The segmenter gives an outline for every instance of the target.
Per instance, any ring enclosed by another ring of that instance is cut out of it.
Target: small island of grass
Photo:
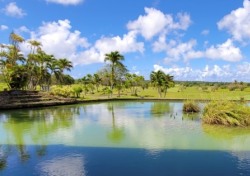
[[[195,113],[200,112],[200,108],[197,102],[189,100],[188,100],[184,102],[183,107],[183,112],[186,113]]]
[[[245,104],[237,102],[229,101],[211,101],[205,106],[203,114],[203,123],[208,124],[212,124],[228,126],[242,126],[242,127],[250,125],[250,107]]]

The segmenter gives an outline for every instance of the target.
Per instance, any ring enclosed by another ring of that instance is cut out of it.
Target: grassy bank
[[[228,126],[249,126],[250,124],[250,107],[243,103],[235,102],[231,101],[227,101],[223,100],[225,101],[212,101],[210,102],[205,106],[202,119],[205,124],[212,124]]]
[[[169,99],[192,100],[246,100],[250,100],[250,88],[247,88],[242,91],[238,89],[231,91],[228,89],[224,89],[220,88],[214,91],[213,91],[208,87],[207,91],[201,90],[199,86],[186,87],[185,89],[180,91],[180,85],[176,85],[175,87],[171,88],[169,88],[167,92],[166,97],[161,97],[164,98]],[[98,91],[94,88],[92,88],[92,90],[85,91],[83,85],[73,85],[69,86],[53,86],[52,88],[52,92],[54,91],[53,87],[59,87],[60,89],[56,91],[66,96],[75,97],[77,96],[72,92],[73,88],[77,86],[82,88],[81,92],[77,98],[84,100],[89,99],[105,99],[110,98],[108,94],[102,91],[104,87],[100,86]],[[160,98],[157,92],[156,88],[152,87],[146,88],[148,89],[143,89],[138,87],[137,96],[132,95],[130,89],[122,89],[120,96],[120,98],[134,98],[155,99]],[[112,98],[118,98],[118,92],[115,88]],[[7,87],[4,83],[0,83],[0,90],[2,90]]]

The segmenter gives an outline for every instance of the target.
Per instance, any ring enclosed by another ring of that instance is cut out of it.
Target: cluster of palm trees
[[[85,94],[89,90],[93,92],[95,84],[97,91],[99,91],[98,88],[101,85],[105,86],[104,91],[112,96],[115,88],[118,93],[118,97],[120,96],[123,89],[130,89],[132,96],[137,96],[139,86],[142,90],[148,87],[149,81],[146,81],[144,77],[135,74],[129,73],[126,67],[122,62],[124,60],[124,56],[119,53],[118,51],[114,51],[107,54],[105,54],[105,58],[106,66],[95,74],[88,74],[78,81],[84,84]],[[159,70],[155,72],[151,72],[151,78],[150,76],[151,85],[157,88],[160,97],[165,96],[168,88],[174,86],[173,76],[171,76]]]
[[[25,42],[24,38],[17,34],[12,32],[9,38],[11,43],[7,45],[1,44],[0,47],[0,70],[3,77],[9,88],[10,89],[23,89],[34,90],[38,88],[36,87],[44,88],[48,89],[51,84],[52,80],[52,76],[56,78],[61,84],[67,76],[64,74],[64,70],[70,71],[73,66],[71,62],[64,58],[60,59],[56,59],[53,55],[50,55],[43,51],[41,47],[42,45],[39,41],[33,40],[27,41],[31,48],[30,53],[25,57],[23,53],[20,50],[20,44]]]
[[[6,45],[2,44],[0,46],[0,71],[5,81],[10,89],[20,89],[35,90],[39,87],[48,90],[54,79],[59,83],[62,84],[67,81],[72,84],[74,83],[74,79],[68,75],[64,75],[64,71],[66,70],[70,71],[73,66],[71,62],[64,58],[58,59],[42,50],[42,44],[35,40],[26,41],[30,46],[30,52],[25,56],[20,50],[20,44],[25,42],[24,38],[13,32],[10,35],[10,44]],[[109,53],[105,54],[105,60],[106,66],[93,75],[89,74],[78,81],[84,85],[85,93],[89,88],[93,92],[95,87],[98,93],[100,84],[101,85],[105,86],[105,90],[112,96],[115,88],[118,92],[118,96],[120,96],[122,88],[131,89],[131,95],[137,96],[138,87],[147,88],[149,81],[145,81],[144,77],[134,74],[129,73],[127,67],[121,62],[124,61],[124,56],[119,53],[119,51],[114,51]],[[160,97],[165,96],[168,88],[174,85],[173,77],[161,71],[154,72],[152,71],[150,77],[151,85],[157,88]]]
[[[162,97],[162,94],[165,98],[167,91],[167,89],[174,86],[173,76],[169,75],[170,74],[165,74],[163,71],[159,70],[155,72],[153,72],[155,71],[151,72],[150,77],[151,82],[153,86],[157,88],[159,96]]]

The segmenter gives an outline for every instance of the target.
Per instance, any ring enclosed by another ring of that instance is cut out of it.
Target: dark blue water
[[[156,175],[160,176],[173,175],[189,175],[198,176],[225,175],[229,176],[242,175],[250,175],[250,164],[249,160],[250,152],[239,152],[233,153],[221,151],[207,151],[185,150],[176,150],[150,151],[142,149],[114,148],[74,147],[69,147],[60,145],[44,146],[23,146],[23,151],[27,156],[23,157],[17,146],[0,146],[9,154],[6,157],[6,165],[0,169],[0,175],[13,175],[56,176],[60,175],[64,176],[68,175],[77,176],[109,176],[113,175],[126,176],[130,175],[143,176],[149,176]]]

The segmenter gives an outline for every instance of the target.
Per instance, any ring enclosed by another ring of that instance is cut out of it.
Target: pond
[[[0,175],[12,176],[16,175],[67,176],[106,176],[117,175],[121,176],[134,175],[138,176],[159,175],[250,175],[250,128],[229,128],[203,125],[201,121],[201,114],[191,114],[187,115],[182,113],[183,101],[116,101],[114,102],[103,102],[24,110],[0,111]]]

